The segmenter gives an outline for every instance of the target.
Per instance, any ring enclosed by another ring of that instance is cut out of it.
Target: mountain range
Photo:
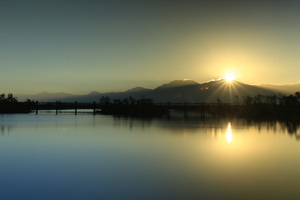
[[[33,95],[28,95],[22,94],[16,95],[19,101],[24,101],[27,99],[43,102],[61,101],[64,102],[72,102],[76,101],[81,102],[92,102],[94,101],[99,102],[101,97],[106,96],[113,100],[114,99],[122,99],[132,97],[136,99],[147,98],[151,98],[157,103],[164,103],[168,102],[177,103],[188,102],[192,103],[201,102],[216,102],[219,98],[222,102],[231,103],[238,101],[242,101],[243,96],[249,95],[253,96],[257,94],[266,95],[275,94],[279,93],[285,95],[294,94],[295,92],[300,90],[300,84],[290,85],[250,85],[236,81],[228,82],[224,79],[219,79],[217,80],[209,81],[201,84],[191,80],[176,80],[166,84],[164,84],[154,89],[149,89],[142,87],[136,87],[123,92],[115,92],[101,93],[94,91],[86,95],[77,95],[65,93],[50,93],[44,92]]]

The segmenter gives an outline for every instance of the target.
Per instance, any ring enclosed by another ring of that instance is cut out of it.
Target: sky
[[[287,0],[283,1],[270,0],[252,1],[228,1],[213,0],[209,1],[161,0],[11,0],[0,0],[0,93],[36,94],[43,91],[52,92],[64,92],[76,94],[86,94],[92,91],[105,92],[116,91],[123,91],[138,86],[152,89],[160,85],[174,80],[191,79],[200,83],[211,80],[225,77],[227,73],[233,73],[237,80],[249,84],[293,84],[300,83],[300,1]]]

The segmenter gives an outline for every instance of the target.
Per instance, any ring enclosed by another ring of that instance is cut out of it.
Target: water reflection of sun
[[[226,135],[226,139],[228,143],[231,143],[232,139],[232,137],[231,124],[229,121],[228,123]]]

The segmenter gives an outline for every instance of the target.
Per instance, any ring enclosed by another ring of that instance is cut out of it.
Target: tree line
[[[217,99],[217,103],[220,107],[212,110],[212,113],[217,116],[229,116],[242,117],[256,119],[276,119],[285,120],[300,121],[300,92],[298,91],[293,94],[287,95],[277,94],[264,95],[258,94],[253,96],[247,95],[243,96],[241,100],[238,96],[235,96],[235,102],[233,105],[223,104],[220,99]]]
[[[289,106],[299,106],[300,104],[300,93],[298,90],[294,95],[292,94],[288,95],[284,95],[278,94],[279,95],[274,94],[268,95],[259,95],[261,94],[256,95],[253,97],[249,95],[245,96],[243,96],[243,105],[249,105],[266,104],[270,105]]]
[[[11,93],[6,94],[2,93],[0,96],[0,113],[30,113],[33,105],[34,105],[35,102],[29,99],[28,99],[24,102],[18,102],[18,98],[16,97]]]

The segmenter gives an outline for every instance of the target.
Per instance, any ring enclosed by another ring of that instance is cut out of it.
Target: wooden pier
[[[207,113],[211,112],[213,110],[218,110],[225,107],[228,108],[235,107],[238,105],[229,104],[207,103],[190,103],[186,102],[182,103],[172,103],[168,102],[166,103],[154,103],[150,106],[166,110],[170,115],[170,111],[183,111],[183,118],[188,118],[190,112],[195,112],[199,113],[200,117],[203,118],[205,117]],[[55,110],[55,115],[59,114],[63,110],[74,110],[73,114],[77,115],[79,109],[88,109],[92,110],[93,115],[100,113],[101,109],[108,106],[114,106],[115,104],[104,105],[99,103],[94,102],[88,103],[81,103],[76,101],[74,102],[62,102],[58,101],[54,102],[40,102],[36,101],[35,106],[35,113],[39,115],[39,111],[43,110]],[[117,109],[123,109],[125,106],[128,110],[128,105],[125,104],[121,106],[116,106]]]
[[[78,109],[91,109],[94,116],[96,114],[97,110],[97,109],[101,109],[101,106],[96,104],[95,100],[93,103],[78,103],[77,101],[73,102],[58,102],[60,101],[52,102],[40,102],[36,101],[35,106],[35,113],[39,115],[39,111],[44,110],[55,110],[55,114],[57,115],[61,110],[74,110],[74,114],[77,115],[78,113]]]

